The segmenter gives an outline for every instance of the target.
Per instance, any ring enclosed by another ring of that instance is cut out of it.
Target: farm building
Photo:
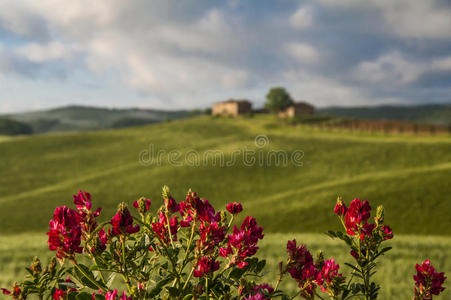
[[[213,115],[234,116],[236,116],[252,112],[252,103],[246,100],[235,100],[231,99],[231,100],[216,103],[213,105],[212,112]]]
[[[289,117],[293,117],[305,115],[312,115],[314,112],[314,106],[308,103],[304,102],[297,102],[292,105],[285,110],[278,113],[278,116],[282,118]]]

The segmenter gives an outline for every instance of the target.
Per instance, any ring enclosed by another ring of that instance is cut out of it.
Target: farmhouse
[[[252,112],[252,103],[246,100],[238,100],[230,99],[230,100],[222,102],[215,103],[213,106],[212,110],[212,114],[215,115],[232,116],[236,116]]]
[[[312,115],[314,112],[314,106],[306,102],[297,102],[292,105],[285,110],[278,113],[278,116],[282,118],[291,117],[301,116],[306,115]]]

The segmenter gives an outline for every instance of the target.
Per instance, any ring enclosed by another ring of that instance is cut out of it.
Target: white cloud
[[[81,21],[86,22],[90,25],[93,24],[100,26],[110,24],[118,15],[119,11],[123,5],[119,2],[115,0],[107,1],[91,1],[87,0],[67,1],[63,3],[58,0],[42,0],[38,1],[30,0],[25,0],[26,5],[22,5],[24,6],[44,17],[51,22],[60,26],[64,26],[67,30],[75,23],[82,25]],[[73,28],[74,31],[78,29]]]
[[[144,56],[134,55],[130,55],[127,60],[130,75],[128,81],[132,86],[142,91],[158,93],[175,93],[182,91],[191,94],[200,94],[206,90],[219,89],[237,89],[245,87],[248,82],[248,75],[246,71],[225,66],[220,64],[195,58],[187,59],[174,58],[161,55],[157,58],[149,58]]]
[[[425,71],[426,67],[425,65],[414,61],[408,60],[398,52],[390,52],[379,57],[375,60],[371,61],[365,61],[356,66],[353,72],[355,78],[360,81],[377,82],[388,82],[396,84],[406,84],[412,82],[417,79],[420,74]]]
[[[68,59],[72,57],[74,53],[78,48],[61,42],[51,42],[43,45],[42,44],[32,43],[21,46],[16,49],[15,53],[24,57],[33,62],[40,63],[53,60]]]
[[[192,24],[181,24],[177,23],[163,24],[156,28],[154,33],[158,39],[182,50],[189,51],[193,51],[209,53],[221,53],[229,51],[236,51],[241,48],[241,43],[231,31],[229,26],[226,21],[224,16],[216,9],[212,9],[205,14],[199,21]]]
[[[321,0],[322,4],[329,7],[352,7],[362,9],[372,9],[380,12],[385,22],[391,33],[402,37],[411,38],[451,38],[451,10],[441,8],[437,1],[429,0],[383,0],[371,1],[349,0]]]
[[[362,62],[355,67],[352,71],[353,78],[359,81],[364,82],[376,83],[381,82],[389,83],[391,85],[405,85],[416,81],[423,74],[427,72],[442,71],[447,71],[451,70],[451,57],[447,57],[433,60],[431,62],[408,59],[399,52],[396,51],[383,54],[375,60]]]
[[[250,82],[249,74],[244,68],[230,64],[230,58],[245,48],[238,35],[232,30],[230,22],[239,22],[233,19],[227,19],[218,9],[205,10],[200,17],[194,19],[172,18],[165,20],[158,8],[166,4],[158,4],[154,7],[145,2],[136,2],[126,6],[121,2],[99,1],[95,3],[85,0],[67,3],[50,0],[44,0],[37,3],[33,0],[22,3],[22,11],[31,11],[45,18],[55,34],[64,36],[65,42],[55,40],[45,44],[32,42],[16,48],[13,53],[36,63],[43,63],[53,60],[66,60],[82,52],[87,68],[101,77],[111,71],[133,89],[143,92],[154,94],[164,98],[174,98],[184,94],[201,94],[208,90],[224,91],[228,89],[242,89]],[[211,54],[223,56],[222,60],[216,59],[206,56]],[[135,18],[130,20],[130,12]]]
[[[316,106],[326,106],[338,103],[345,106],[350,105],[362,105],[370,103],[372,99],[355,88],[347,86],[333,79],[317,75],[316,76],[302,70],[283,72],[283,78],[285,82],[289,82],[289,90],[295,101],[304,100],[311,103]]]
[[[17,3],[11,2],[9,4],[5,1],[0,1],[0,25],[13,32],[19,35],[31,35],[33,31],[33,25],[32,20],[28,17],[30,17],[26,10],[22,9]]]
[[[45,84],[46,89],[52,85],[49,79],[52,72],[64,71],[68,79],[65,83],[54,81],[54,91],[57,85],[72,84],[71,91],[78,91],[77,81],[115,91],[121,89],[121,94],[111,92],[103,94],[105,99],[111,98],[134,99],[132,105],[139,99],[163,106],[191,107],[217,101],[224,97],[250,97],[261,98],[269,87],[278,83],[285,86],[299,99],[312,100],[316,105],[368,103],[372,101],[398,101],[399,95],[381,98],[370,96],[376,83],[385,83],[393,90],[414,82],[425,72],[451,69],[451,58],[414,57],[428,52],[432,46],[421,48],[429,41],[421,38],[449,37],[450,10],[441,10],[428,1],[409,0],[389,1],[323,0],[299,6],[280,5],[280,12],[275,5],[262,6],[257,9],[234,0],[224,4],[192,2],[152,1],[141,0],[131,1],[114,0],[93,2],[89,0],[63,2],[56,0],[24,0],[18,1],[0,0],[0,26],[7,39],[0,48],[0,74],[8,78],[34,78],[40,76],[47,79],[33,81],[35,91]],[[351,76],[362,84],[358,87],[345,84],[351,69],[360,57],[357,48],[369,55],[388,49],[384,35],[389,35],[389,41],[395,40],[392,50],[374,59],[362,62],[351,70]],[[362,18],[337,20],[337,11],[358,14],[362,12],[372,20],[366,23]],[[93,103],[102,96],[101,92],[88,91],[84,97]],[[54,92],[52,100],[61,97],[64,87],[58,86],[58,93]],[[375,20],[383,20],[382,24],[374,28]],[[373,38],[380,39],[382,45],[375,45]],[[415,41],[405,41],[404,37],[414,37]],[[75,99],[74,94],[67,94],[66,99]],[[350,44],[358,38],[361,45]],[[362,36],[359,25],[367,35]],[[41,99],[49,98],[43,92]],[[325,59],[329,64],[319,64]],[[378,49],[366,50],[374,46]],[[0,96],[5,94],[0,88]]]
[[[384,1],[374,1],[378,4],[378,8],[381,10],[386,21],[394,32],[401,36],[419,38],[423,37],[432,38],[444,38],[451,37],[451,11],[437,7],[435,1],[414,0],[406,0],[398,1],[386,0]]]
[[[291,25],[295,28],[300,30],[305,29],[309,27],[313,24],[313,9],[309,6],[300,6],[295,13],[291,16],[289,20]]]
[[[316,63],[319,59],[319,55],[317,50],[310,45],[306,43],[291,43],[286,46],[286,51],[297,61],[301,63],[308,63],[306,64]]]
[[[448,57],[437,59],[432,62],[432,68],[436,69],[437,70],[451,71],[451,56],[448,56]]]

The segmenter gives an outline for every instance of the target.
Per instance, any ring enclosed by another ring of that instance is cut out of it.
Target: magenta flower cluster
[[[121,203],[111,220],[99,223],[101,208],[94,210],[91,194],[81,191],[73,196],[74,209],[64,206],[57,207],[49,223],[48,240],[49,249],[56,252],[55,256],[45,268],[41,267],[40,262],[36,257],[28,270],[31,279],[14,285],[9,289],[1,288],[3,294],[21,300],[32,294],[38,294],[39,298],[59,300],[74,299],[130,300],[137,299],[242,299],[247,300],[292,299],[298,296],[305,299],[321,298],[320,293],[325,293],[332,299],[346,299],[351,298],[376,299],[379,287],[370,277],[376,272],[376,260],[391,249],[381,245],[393,237],[393,231],[384,221],[384,208],[379,205],[372,222],[370,202],[353,199],[348,206],[339,198],[334,209],[345,231],[328,231],[331,237],[344,240],[355,263],[346,265],[351,268],[353,276],[345,277],[341,272],[340,266],[334,258],[325,259],[322,251],[314,258],[306,246],[293,239],[286,243],[287,261],[279,263],[279,275],[274,285],[256,282],[261,277],[265,261],[256,258],[260,240],[264,238],[263,229],[252,215],[239,219],[243,207],[241,203],[233,202],[227,204],[224,211],[217,211],[209,201],[198,196],[195,192],[189,191],[184,200],[178,203],[170,194],[166,186],[163,190],[163,205],[157,209],[151,209],[152,201],[145,197],[133,202],[135,217],[125,203]],[[436,271],[428,259],[416,267],[414,295],[414,300],[428,300],[444,291],[445,274]],[[298,289],[296,295],[288,295],[278,288],[285,276],[296,282]],[[120,274],[127,289],[120,291],[112,284],[115,274]],[[92,262],[91,268],[80,263],[79,254],[85,254]],[[239,226],[232,224],[235,219],[243,220]],[[72,264],[68,267],[64,265],[67,261]]]

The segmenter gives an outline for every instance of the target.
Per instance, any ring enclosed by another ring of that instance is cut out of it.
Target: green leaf
[[[174,279],[171,277],[167,277],[167,278],[160,280],[152,290],[151,289],[147,295],[146,299],[150,299],[153,298],[160,293],[164,285],[165,285],[170,282],[170,281]]]
[[[85,292],[81,292],[76,296],[76,300],[92,300],[92,295],[89,293]]]
[[[30,268],[26,267],[25,266],[25,270],[32,276],[33,276],[33,272]]]
[[[107,280],[107,286],[111,286],[111,284],[112,284],[115,277],[116,277],[117,273],[113,272],[114,273],[111,273]]]
[[[348,263],[345,263],[345,265],[346,265],[355,271],[359,273],[360,273],[360,270],[356,267]]]
[[[29,280],[25,281],[24,280],[23,285],[28,286],[34,286],[35,284],[35,282],[31,281],[27,281]]]
[[[261,273],[264,268],[266,265],[266,260],[261,260],[256,264],[255,271],[257,273]]]
[[[177,297],[179,293],[178,289],[176,287],[172,287],[168,286],[166,288],[168,291],[171,297]]]
[[[61,287],[63,287],[67,289],[74,288],[78,288],[77,285],[71,282],[60,282],[57,284]]]
[[[344,237],[344,241],[348,244],[346,245],[352,246],[353,242],[351,238],[349,236],[345,235]]]
[[[79,281],[84,285],[92,289],[97,290],[98,286],[91,281],[94,281],[99,285],[105,288],[107,288],[101,282],[96,280],[95,277],[90,269],[86,266],[82,264],[78,264],[79,268],[84,272],[81,272],[78,268],[74,268],[75,274],[78,280]],[[85,276],[87,275],[88,277]]]
[[[92,265],[90,268],[91,271],[98,271],[100,269],[98,265]]]
[[[329,237],[336,238],[337,236],[337,235],[335,231],[330,230],[328,231],[327,231],[326,235],[331,236]]]
[[[379,253],[384,253],[392,249],[392,247],[386,247],[382,249]]]
[[[77,297],[77,293],[75,292],[71,292],[73,293],[69,293],[68,296],[68,300],[74,300],[78,299],[75,297]]]
[[[234,268],[231,272],[229,276],[229,277],[237,280],[241,278],[242,276],[246,271],[246,269],[244,268],[242,269],[238,268]]]

